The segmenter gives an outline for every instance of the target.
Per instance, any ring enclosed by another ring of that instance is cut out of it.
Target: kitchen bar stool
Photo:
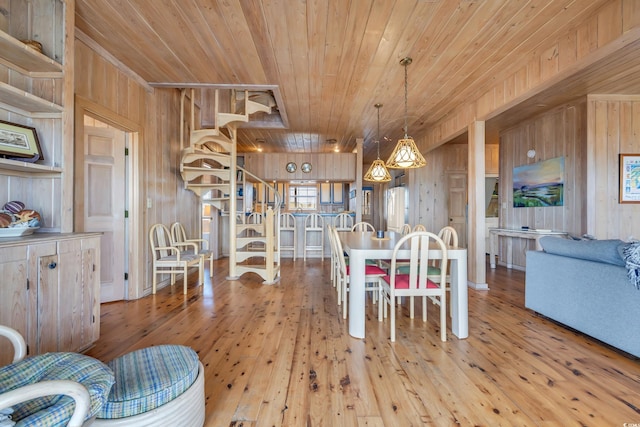
[[[306,262],[307,252],[320,252],[320,258],[324,258],[324,220],[320,214],[314,213],[309,215],[305,218],[304,225],[304,249],[303,258]]]
[[[290,213],[280,213],[280,251],[293,251],[293,260],[296,261],[297,249],[297,236],[296,221],[294,216]],[[289,235],[289,238],[283,239],[284,235]],[[291,239],[291,244],[286,244],[283,242],[289,242],[289,239]]]
[[[351,215],[343,212],[338,214],[333,220],[333,225],[337,231],[350,231],[353,226],[354,221]]]

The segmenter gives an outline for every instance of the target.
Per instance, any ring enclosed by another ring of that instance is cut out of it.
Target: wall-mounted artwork
[[[640,155],[636,154],[620,154],[620,173],[619,177],[620,183],[620,192],[619,203],[640,203]]]
[[[536,207],[563,206],[564,161],[564,157],[559,157],[531,164],[515,167],[513,171],[513,203],[514,207]]]

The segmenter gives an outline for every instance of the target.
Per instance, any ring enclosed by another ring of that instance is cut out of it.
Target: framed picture
[[[42,153],[36,131],[34,128],[21,125],[0,120],[0,155],[6,158],[32,162],[43,159]]]
[[[619,177],[619,183],[620,187],[619,192],[619,203],[640,203],[640,154],[619,154],[619,161],[620,168]]]
[[[544,207],[563,206],[564,184],[564,156],[554,158],[531,164],[514,167],[513,172],[513,208],[530,207]]]

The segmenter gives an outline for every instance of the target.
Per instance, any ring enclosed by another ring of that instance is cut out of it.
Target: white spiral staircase
[[[193,89],[191,96],[191,130],[189,138],[189,147],[182,150],[180,170],[186,188],[192,191],[200,197],[203,204],[208,204],[229,217],[229,280],[235,280],[244,274],[251,272],[260,275],[266,284],[273,284],[279,280],[280,272],[280,256],[279,225],[281,197],[272,185],[237,165],[237,125],[242,122],[248,122],[251,114],[259,111],[270,112],[271,107],[249,100],[249,91],[239,92],[232,90],[231,99],[240,101],[234,103],[236,112],[219,112],[219,89],[215,93],[215,128],[196,129],[194,121],[194,102]],[[253,223],[248,223],[244,207],[237,207],[238,181],[238,171],[242,171],[240,183],[244,190],[247,181],[261,184],[275,195],[275,203],[263,210],[262,219]],[[184,101],[181,110],[184,112]]]

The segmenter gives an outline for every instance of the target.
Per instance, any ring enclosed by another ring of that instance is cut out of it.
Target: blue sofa
[[[539,239],[544,251],[528,251],[526,257],[525,303],[526,307],[540,314],[635,356],[640,357],[640,292],[629,280],[625,263],[621,255],[625,243],[619,240],[571,240],[548,236]]]

